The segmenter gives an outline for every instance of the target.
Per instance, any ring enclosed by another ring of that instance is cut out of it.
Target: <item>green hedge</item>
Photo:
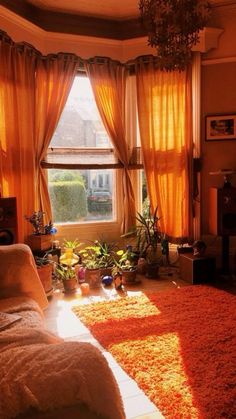
[[[53,221],[58,222],[77,221],[81,218],[87,216],[87,199],[84,184],[81,180],[58,180],[53,181],[49,181],[49,191],[53,213]]]

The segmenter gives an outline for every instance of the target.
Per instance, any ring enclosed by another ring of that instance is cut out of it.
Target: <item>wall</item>
[[[210,176],[208,172],[223,168],[236,168],[236,141],[216,142],[209,143],[205,142],[205,114],[236,112],[236,89],[234,85],[236,66],[236,27],[235,23],[236,13],[236,6],[223,8],[219,7],[214,10],[210,24],[212,27],[224,29],[217,45],[213,29],[208,30],[209,40],[205,38],[205,31],[201,35],[201,39],[197,49],[203,52],[206,48],[211,51],[202,55],[201,88],[202,99],[201,106],[201,153],[203,160],[203,166],[201,176],[201,201],[202,205],[201,214],[201,232],[203,236],[208,236],[208,213],[209,209],[208,194],[210,186],[221,186],[223,180],[218,176]],[[4,8],[0,5],[0,29],[5,30],[12,39],[17,42],[24,41],[33,45],[44,54],[52,52],[56,53],[61,51],[73,52],[85,59],[95,55],[109,56],[114,59],[126,61],[140,55],[153,53],[153,49],[147,46],[146,38],[141,38],[125,41],[120,41],[46,32]],[[75,231],[74,227],[68,228],[65,235],[74,235],[85,236],[84,231]],[[101,232],[109,236],[109,226],[101,226]],[[113,236],[119,236],[119,228],[117,223],[113,228]],[[91,240],[96,234],[98,229],[95,227],[91,229]],[[210,237],[207,241],[216,243],[215,237]],[[59,227],[59,235],[63,236],[64,232]]]
[[[236,169],[236,140],[220,141],[205,141],[205,116],[211,114],[229,114],[236,113],[236,27],[235,23],[236,19],[236,6],[231,7],[217,8],[214,12],[212,18],[212,25],[225,29],[220,37],[218,48],[210,51],[209,53],[203,55],[201,77],[201,154],[203,163],[201,175],[201,202],[202,218],[201,231],[213,253],[221,254],[221,239],[213,236],[208,236],[209,232],[209,218],[211,215],[209,212],[209,189],[212,187],[222,187],[223,183],[223,175],[210,175],[210,172],[214,172],[220,169]],[[236,246],[235,239],[231,237],[230,242],[231,266],[234,270],[234,262],[233,262]],[[236,175],[234,175],[232,181],[233,186],[236,186]]]

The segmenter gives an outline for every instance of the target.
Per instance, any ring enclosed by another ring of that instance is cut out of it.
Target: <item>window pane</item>
[[[92,221],[113,220],[113,206],[112,202],[113,192],[113,170],[103,170],[101,173],[94,170],[67,170],[53,169],[48,171],[49,183],[49,190],[53,214],[53,219],[55,223],[87,222]]]
[[[112,146],[109,138],[102,123],[96,104],[89,79],[87,77],[77,76],[74,81],[66,104],[55,132],[50,143],[50,147],[89,147],[108,148]]]
[[[52,207],[54,223],[62,223],[98,221],[109,220],[113,220],[113,181],[114,173],[112,169],[102,170],[73,170],[51,169],[48,172],[49,186],[49,191]],[[77,149],[90,147],[103,149],[106,154],[105,148],[111,148],[112,146],[103,125],[99,114],[97,108],[90,83],[87,77],[76,76],[66,104],[57,127],[50,144],[50,147],[56,147]],[[100,152],[98,156],[93,152],[91,162],[95,163],[101,161]],[[81,151],[81,156],[82,162],[87,162],[85,154]]]
[[[150,204],[148,195],[146,178],[144,170],[142,170],[140,171],[141,181],[141,200],[142,206],[141,211],[144,216],[147,214],[149,208],[149,204]]]

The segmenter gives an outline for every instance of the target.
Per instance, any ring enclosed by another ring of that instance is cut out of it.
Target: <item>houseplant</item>
[[[67,240],[65,239],[63,243],[64,252],[60,258],[60,263],[67,265],[73,264],[74,265],[75,265],[81,262],[81,258],[79,254],[78,249],[82,244],[80,243],[78,239],[72,240],[74,241]]]
[[[113,257],[115,246],[113,243],[107,243],[106,241],[102,240],[96,240],[94,243],[95,247],[96,245],[98,259],[100,268],[100,275],[103,276],[107,275],[111,275],[112,271],[112,267],[114,266],[114,261]]]
[[[145,216],[138,212],[136,218],[138,223],[136,227],[136,231],[137,241],[141,247],[145,258],[147,262],[146,269],[146,276],[149,278],[154,278],[158,277],[159,267],[162,255],[161,254],[161,247],[162,235],[159,229],[159,224],[158,207],[152,212],[149,205],[149,207]]]
[[[112,270],[112,275],[114,276],[118,275],[122,275],[126,283],[135,283],[136,279],[137,269],[136,263],[135,265],[134,260],[132,257],[132,251],[129,249],[125,250],[127,251],[121,249],[116,252],[116,257],[113,258],[114,262],[114,266]]]
[[[101,259],[100,246],[96,245],[96,243],[93,245],[87,246],[79,252],[82,259],[82,264],[85,268],[84,275],[85,282],[89,283],[90,288],[95,288],[100,287],[101,283],[101,275],[100,271],[101,265]]]
[[[57,276],[61,279],[63,283],[64,289],[66,293],[73,292],[76,290],[78,283],[77,279],[77,275],[75,267],[80,261],[80,257],[78,254],[74,253],[81,244],[78,239],[73,240],[75,241],[64,240],[64,252],[60,258],[60,265],[58,265],[56,270]]]
[[[57,231],[52,222],[50,221],[48,224],[44,224],[44,212],[40,211],[34,211],[32,215],[30,216],[25,215],[25,219],[33,226],[33,234],[29,235],[28,239],[28,243],[32,250],[45,250],[49,249],[52,245],[52,235],[56,233]]]
[[[57,276],[63,283],[65,293],[68,293],[75,292],[77,288],[78,283],[77,278],[76,272],[74,266],[70,265],[65,266],[61,265],[62,266],[57,266],[56,271]]]

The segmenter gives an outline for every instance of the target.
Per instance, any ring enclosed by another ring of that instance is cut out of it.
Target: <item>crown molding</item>
[[[50,32],[43,29],[19,15],[0,5],[0,9],[1,25],[0,29],[5,31],[15,42],[26,42],[30,44],[40,51],[44,55],[51,53],[66,52],[70,52],[84,58],[89,58],[94,55],[107,56],[124,62],[140,55],[155,54],[155,49],[148,45],[146,36],[135,37],[131,39],[119,40],[109,38],[71,34],[59,32]],[[199,34],[200,36],[198,44],[192,50],[204,53],[218,46],[218,39],[224,30],[217,28],[204,28]]]
[[[121,20],[100,18],[84,16],[76,14],[65,13],[42,9],[25,2],[22,0],[0,0],[1,5],[10,11],[27,20],[31,23],[46,31],[55,32],[86,36],[91,36],[112,39],[122,40],[139,37],[144,35],[145,31],[141,23],[141,19],[137,18]]]
[[[205,27],[204,29],[199,32],[200,38],[198,44],[191,49],[194,51],[198,51],[202,53],[206,53],[212,49],[216,49],[218,46],[220,37],[224,31],[224,29],[218,28],[209,27]]]
[[[201,65],[203,66],[219,64],[235,63],[236,61],[236,56],[232,56],[230,57],[224,57],[213,59],[206,59],[202,60]]]

